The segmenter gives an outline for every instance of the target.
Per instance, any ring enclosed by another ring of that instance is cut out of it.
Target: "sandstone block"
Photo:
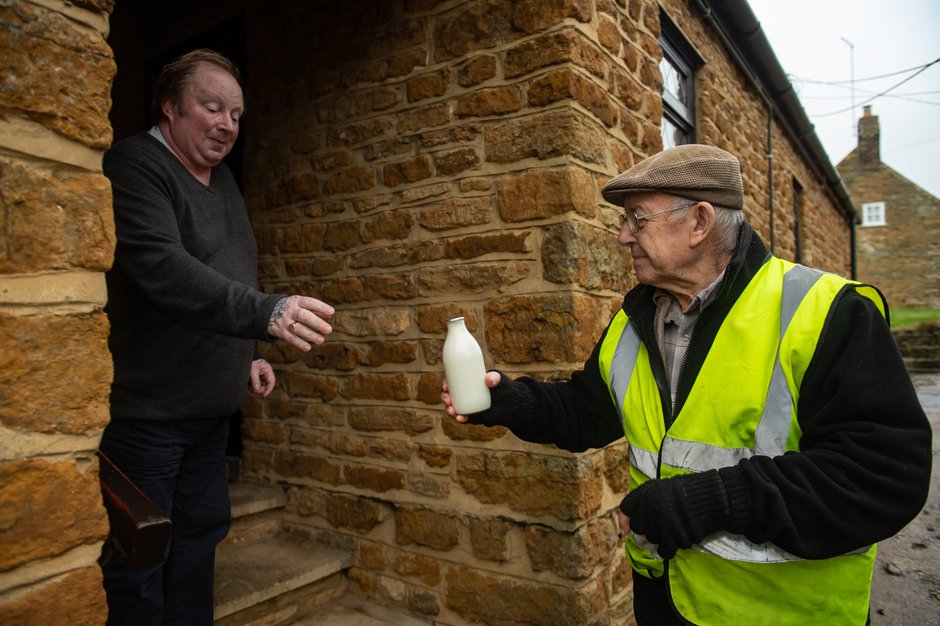
[[[366,432],[385,431],[398,431],[413,435],[429,431],[434,427],[434,421],[430,416],[422,414],[410,409],[383,407],[377,407],[373,409],[351,409],[348,418],[350,427]]]
[[[485,155],[487,161],[497,163],[510,163],[531,158],[544,159],[559,157],[572,157],[591,163],[606,165],[606,152],[603,148],[606,142],[606,136],[598,126],[588,120],[584,114],[568,111],[550,111],[488,127],[484,132],[486,144]]]
[[[485,327],[488,353],[495,363],[528,363],[539,362],[562,363],[581,363],[589,354],[601,332],[609,320],[610,302],[604,302],[599,307],[599,301],[592,297],[580,294],[545,296],[515,296],[490,300],[485,309]]]
[[[356,337],[371,336],[397,336],[410,328],[411,324],[410,312],[406,309],[397,309],[385,307],[374,307],[367,310],[343,311],[337,315],[334,321],[334,326],[342,332]]]
[[[107,345],[108,323],[104,312],[76,315],[0,316],[0,389],[4,390],[0,410],[0,423],[11,429],[47,433],[84,434],[101,430],[109,420],[108,399],[113,372],[111,356]]]
[[[617,109],[610,100],[606,91],[588,78],[569,68],[565,68],[539,77],[530,83],[527,94],[530,106],[545,106],[564,99],[574,99],[600,119],[606,126],[611,127],[615,125],[617,117]]]
[[[408,490],[413,493],[430,498],[441,500],[445,500],[449,497],[451,490],[451,481],[446,477],[437,477],[432,475],[419,472],[410,472],[408,479]]]
[[[416,77],[408,82],[407,87],[408,102],[416,102],[425,99],[437,97],[444,95],[451,83],[451,76],[450,71],[446,69],[442,69],[431,73]]]
[[[428,230],[436,232],[467,226],[487,224],[492,220],[493,202],[490,197],[477,197],[475,198],[457,198],[444,200],[425,209],[419,214],[419,224]]]
[[[71,462],[49,462],[42,460],[0,462],[0,502],[4,503],[0,516],[0,571],[11,569],[30,562],[59,555],[78,545],[103,541],[108,531],[107,516],[102,502],[96,463],[86,463],[84,469]]]
[[[434,468],[441,468],[449,466],[453,455],[453,451],[450,447],[420,444],[417,450],[418,457],[425,461],[428,466]]]
[[[448,551],[455,547],[459,540],[459,525],[457,519],[447,514],[427,509],[406,507],[401,507],[396,510],[395,516],[396,528],[396,541],[399,545],[416,544],[426,546],[439,551]]]
[[[344,398],[351,399],[394,400],[401,401],[408,400],[411,395],[409,378],[404,374],[359,373],[344,381],[341,386],[341,393]]]
[[[607,63],[595,44],[582,34],[570,28],[562,31],[545,34],[520,44],[506,52],[504,67],[505,78],[514,78],[551,65],[571,63],[582,67],[599,78],[605,78],[607,73]]]
[[[591,577],[597,567],[602,567],[608,564],[611,554],[619,542],[615,520],[612,515],[595,519],[573,532],[565,532],[534,525],[525,527],[525,545],[535,571],[548,570],[560,577],[576,580]]]
[[[609,230],[600,229],[588,224],[570,221],[545,227],[541,250],[544,278],[551,282],[564,285],[576,284],[587,289],[596,289],[625,293],[631,281],[627,260],[628,252],[617,244],[615,233]]]
[[[486,81],[496,76],[497,68],[497,60],[495,56],[488,54],[482,54],[474,57],[458,70],[457,81],[463,87],[471,87]]]
[[[416,312],[416,322],[420,332],[440,335],[442,342],[447,330],[447,320],[463,315],[467,329],[475,333],[479,327],[479,319],[473,311],[455,304],[443,304],[441,305],[430,305],[418,308]]]
[[[595,513],[600,506],[603,494],[602,468],[599,464],[584,458],[544,456],[534,454],[482,452],[457,456],[457,480],[468,493],[484,504],[504,504],[523,514],[555,517],[563,520],[584,519]]]
[[[416,220],[415,212],[408,210],[396,210],[384,212],[374,218],[363,221],[362,230],[362,240],[366,243],[371,243],[382,239],[397,240],[403,240],[408,239]]]
[[[415,342],[393,341],[384,341],[380,340],[371,343],[365,361],[366,364],[372,366],[379,366],[390,363],[397,364],[404,364],[414,362],[417,357],[418,346]]]
[[[112,132],[108,116],[111,106],[111,83],[116,71],[112,53],[103,37],[90,35],[61,13],[25,3],[0,7],[0,54],[5,60],[4,89],[0,91],[0,109],[26,117],[70,139],[93,148],[104,149],[111,144]]]
[[[593,16],[593,3],[589,0],[521,0],[515,3],[513,14],[513,24],[526,33],[535,33],[546,30],[560,23],[569,18],[585,23],[590,22]]]
[[[346,496],[338,494],[328,493],[324,499],[324,516],[335,528],[347,528],[362,534],[368,533],[384,521],[388,516],[388,509],[377,502],[363,498]]]
[[[334,399],[338,394],[338,384],[335,377],[303,373],[303,372],[286,371],[279,374],[279,380],[284,391],[295,400],[304,399],[319,399],[327,402]]]
[[[447,417],[441,417],[441,424],[442,430],[447,437],[455,441],[464,441],[487,442],[493,441],[501,438],[509,432],[505,427],[488,427],[481,425],[462,424],[451,418]]]
[[[351,167],[340,171],[328,177],[323,183],[324,191],[329,194],[342,194],[366,191],[372,188],[375,184],[375,173],[371,167],[365,166]],[[318,195],[312,189],[299,191],[294,198],[294,201],[307,200]]]
[[[344,463],[343,470],[343,476],[345,483],[351,486],[378,493],[384,493],[388,491],[403,489],[405,485],[405,473],[400,470],[348,463]]]
[[[274,422],[247,419],[242,422],[242,427],[244,435],[258,442],[274,445],[278,445],[284,443],[287,439],[287,428],[282,424]]]
[[[473,92],[458,98],[456,106],[456,114],[460,117],[481,117],[505,114],[519,110],[523,106],[522,97],[517,87],[513,86],[503,86]]]
[[[351,278],[347,279],[340,279],[323,283],[320,288],[312,291],[312,293],[319,293],[319,298],[334,305],[340,305],[350,303],[357,303],[361,302],[363,298],[361,281],[357,278]],[[338,329],[338,322],[333,322],[334,329]],[[299,290],[305,292],[308,290]]]
[[[421,155],[417,158],[387,165],[383,169],[383,180],[384,184],[390,187],[396,187],[405,184],[415,183],[431,177],[431,168],[430,161],[427,156]]]
[[[356,344],[345,342],[332,343],[328,341],[320,346],[315,346],[301,357],[302,361],[309,367],[316,370],[328,370],[353,371],[365,362],[364,351]]]
[[[444,247],[444,254],[446,258],[468,259],[492,253],[509,253],[520,254],[528,251],[526,243],[529,235],[529,230],[519,232],[506,232],[494,235],[473,235],[458,239],[448,240]]]
[[[571,211],[592,218],[596,212],[596,190],[594,178],[590,173],[578,168],[528,170],[521,173],[508,175],[501,178],[498,187],[498,203],[501,217],[508,222],[518,222],[557,216]]]
[[[606,590],[599,581],[594,580],[580,587],[558,586],[545,582],[521,582],[517,579],[499,576],[485,571],[459,567],[454,567],[447,570],[445,577],[447,592],[444,604],[469,622],[527,624],[538,624],[542,626],[598,626],[608,624],[607,613],[608,604]]]
[[[451,152],[436,154],[433,159],[435,171],[438,176],[443,177],[451,177],[469,170],[476,169],[482,160],[474,148],[462,148]]]
[[[416,297],[418,289],[412,274],[410,272],[399,274],[370,274],[363,277],[362,282],[362,298],[367,301],[394,300],[407,300]]]
[[[107,615],[107,607],[100,568],[95,565],[77,570],[52,578],[22,594],[17,594],[13,600],[9,597],[0,601],[0,623],[10,625],[48,625],[59,624],[73,626],[104,626]]]
[[[474,517],[470,519],[470,538],[474,555],[482,559],[499,562],[504,562],[508,560],[509,534],[513,527],[510,523],[499,519],[484,519]]]
[[[443,255],[440,243],[432,241],[415,241],[410,243],[398,245],[375,248],[354,254],[349,260],[351,268],[360,269],[391,267],[396,267],[406,265],[413,265],[441,259]]]
[[[419,579],[429,587],[435,587],[442,579],[442,574],[440,562],[422,555],[415,554],[404,552],[399,552],[393,562],[393,571],[403,576]]]
[[[520,261],[510,261],[503,264],[495,263],[476,263],[453,267],[436,267],[417,271],[417,278],[420,294],[427,295],[484,293],[489,290],[502,291],[511,285],[524,279],[531,274],[531,268],[528,263]]]
[[[415,445],[410,441],[387,438],[369,439],[367,450],[368,455],[374,458],[397,462],[403,462],[407,463],[411,458],[413,454]]]
[[[295,450],[283,449],[277,449],[273,451],[270,465],[258,469],[273,470],[279,476],[283,478],[300,478],[311,479],[333,485],[342,484],[340,465],[320,455],[312,455]]]
[[[442,103],[416,109],[403,113],[400,117],[397,125],[398,133],[402,135],[424,129],[440,127],[449,123],[452,119],[450,105]]]
[[[0,199],[6,218],[0,226],[0,237],[6,242],[0,254],[0,273],[29,273],[78,267],[90,270],[105,271],[111,267],[116,239],[111,204],[111,193],[109,181],[100,174],[84,173],[72,175],[52,174],[37,168],[28,167],[22,162],[2,160],[0,164],[0,186],[4,190]]]
[[[500,0],[482,0],[463,4],[458,10],[450,12],[435,21],[433,40],[435,62],[441,62],[463,56],[472,51],[485,50],[522,36],[512,26],[511,6]]]

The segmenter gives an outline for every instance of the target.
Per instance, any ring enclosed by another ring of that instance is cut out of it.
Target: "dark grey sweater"
[[[240,192],[229,169],[223,164],[213,169],[209,187],[196,180],[169,149],[150,134],[143,133],[115,144],[105,155],[103,167],[112,184],[117,242],[114,265],[107,275],[108,301],[106,309],[111,325],[109,344],[114,360],[114,379],[111,396],[111,418],[173,419],[219,417],[233,413],[244,400],[256,340],[268,340],[267,325],[276,302],[282,297],[257,291],[257,256],[256,243]]]

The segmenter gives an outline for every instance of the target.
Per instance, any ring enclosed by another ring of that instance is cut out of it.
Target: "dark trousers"
[[[105,549],[101,561],[109,609],[108,626],[211,626],[213,619],[213,581],[216,545],[224,538],[230,525],[230,506],[224,460],[229,424],[228,416],[220,418],[163,421],[143,420],[113,420],[105,429],[99,448],[172,520],[172,532],[165,561],[153,567],[131,570],[124,567],[119,556]]]
[[[669,626],[682,624],[672,609],[665,580],[656,580],[648,578],[633,571],[634,615],[638,626]]]

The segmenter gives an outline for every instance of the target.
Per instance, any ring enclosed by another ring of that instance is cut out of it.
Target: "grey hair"
[[[743,210],[731,209],[713,204],[716,216],[715,224],[716,238],[715,245],[718,252],[732,251],[736,248],[738,232],[742,223],[746,222],[746,215]],[[675,216],[684,217],[688,209],[694,206],[699,202],[683,197],[677,196],[672,208],[676,209],[681,207],[686,210],[676,212]]]

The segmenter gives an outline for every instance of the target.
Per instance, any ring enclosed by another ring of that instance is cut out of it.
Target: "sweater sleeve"
[[[279,297],[265,294],[256,289],[256,256],[255,243],[236,185],[226,179],[217,188],[201,190],[208,201],[194,210],[187,186],[162,146],[141,141],[118,146],[106,155],[103,169],[112,183],[117,239],[114,270],[121,275],[112,281],[117,291],[126,283],[165,315],[184,324],[235,337],[267,340],[267,322]],[[228,175],[227,170],[218,169],[212,176]]]
[[[769,541],[802,558],[826,558],[862,548],[896,534],[920,511],[926,500],[931,469],[931,430],[888,326],[871,301],[849,289],[839,299],[802,384],[798,406],[798,421],[803,432],[799,450],[776,457],[756,456],[719,471],[729,504],[728,531],[739,533],[757,543]]]
[[[561,382],[541,382],[529,377],[510,380],[502,372],[499,385],[491,390],[492,406],[486,411],[468,416],[470,423],[505,426],[519,438],[529,442],[549,444],[573,452],[602,447],[624,436],[623,426],[609,391],[599,371],[598,352],[602,342],[598,342],[582,370],[573,373],[569,380]]]

